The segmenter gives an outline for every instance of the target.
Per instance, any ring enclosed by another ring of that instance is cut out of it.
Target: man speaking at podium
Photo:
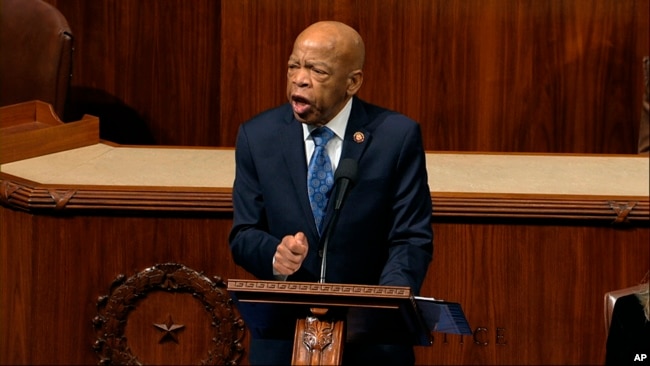
[[[418,295],[432,257],[431,201],[420,129],[417,123],[403,115],[367,103],[354,96],[362,85],[365,48],[362,37],[352,28],[340,22],[325,21],[312,24],[298,36],[288,61],[287,80],[288,103],[255,116],[240,127],[236,145],[236,172],[233,190],[234,220],[229,240],[234,261],[260,280],[276,280],[398,286],[408,286]],[[252,364],[290,364],[295,318],[304,316],[279,305],[259,306],[255,314],[259,329],[253,329],[249,357]],[[344,344],[343,360],[344,364],[413,364],[415,360],[412,345],[349,343]],[[351,314],[346,321],[348,340],[369,330],[364,327],[383,323],[381,319],[352,318]]]

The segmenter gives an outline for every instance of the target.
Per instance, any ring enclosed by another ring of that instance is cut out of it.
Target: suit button
[[[323,250],[319,250],[318,254],[321,259],[323,256]]]

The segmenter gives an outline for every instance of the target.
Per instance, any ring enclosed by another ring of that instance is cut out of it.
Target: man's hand
[[[290,275],[296,272],[300,267],[308,252],[308,241],[304,233],[299,232],[294,235],[288,235],[284,237],[279,245],[278,245],[274,256],[273,265],[274,272],[281,275]]]

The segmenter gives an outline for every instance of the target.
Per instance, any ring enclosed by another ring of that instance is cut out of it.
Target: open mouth
[[[292,95],[291,100],[292,107],[295,113],[299,115],[303,115],[308,112],[311,108],[311,104],[309,100],[307,98],[297,95]]]

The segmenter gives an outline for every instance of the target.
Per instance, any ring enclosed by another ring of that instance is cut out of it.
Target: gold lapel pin
[[[364,142],[365,138],[365,135],[361,132],[357,131],[359,132],[355,132],[353,136],[353,139],[355,142],[360,144],[360,143]]]

